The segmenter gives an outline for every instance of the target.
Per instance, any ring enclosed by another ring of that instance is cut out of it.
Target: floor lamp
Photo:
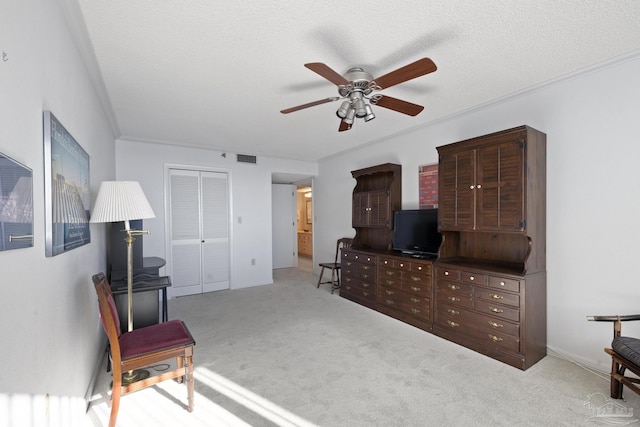
[[[156,217],[144,194],[138,182],[132,181],[103,181],[100,186],[90,219],[90,223],[124,222],[126,234],[124,238],[127,246],[127,290],[128,312],[128,332],[133,331],[133,266],[132,255],[134,238],[141,235],[149,234],[149,230],[131,230],[129,221]],[[123,382],[128,383],[134,382],[149,376],[147,371],[132,371],[123,375]]]

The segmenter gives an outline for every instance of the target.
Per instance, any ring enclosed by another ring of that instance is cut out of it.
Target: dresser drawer
[[[442,281],[438,281],[437,286],[438,292],[453,292],[471,296],[473,295],[473,286],[468,284],[458,283],[460,282]]]
[[[416,317],[426,320],[430,320],[431,316],[430,309],[430,298],[420,296],[405,294],[401,300],[401,310]]]
[[[368,281],[375,282],[377,277],[377,268],[375,265],[365,264],[361,264],[359,268],[360,270],[360,275],[359,273],[360,278],[364,281]]]
[[[432,292],[431,278],[422,277],[421,280],[414,280],[415,276],[411,276],[408,279],[403,277],[402,286],[403,290],[412,294],[424,296],[431,296]]]
[[[456,334],[461,334],[465,336],[489,346],[502,348],[515,352],[519,352],[520,348],[519,329],[518,325],[507,322],[497,321],[488,316],[480,315],[474,312],[449,305],[439,304],[436,315],[436,324],[443,329]],[[488,323],[493,322],[493,326]]]
[[[385,286],[399,290],[403,289],[402,288],[402,283],[400,279],[398,278],[388,278],[384,276],[383,276],[379,279],[378,283]]]
[[[520,298],[519,294],[515,294],[503,292],[487,288],[481,287],[475,287],[475,298],[481,300],[486,301],[492,303],[497,303],[504,304],[515,307],[520,307]]]
[[[501,318],[510,320],[515,322],[519,322],[520,318],[519,314],[519,310],[502,305],[478,300],[476,300],[475,304],[475,308],[478,312],[483,313],[490,314]]]
[[[465,283],[479,285],[486,285],[488,282],[488,276],[484,274],[479,274],[474,272],[462,271],[460,273],[460,281]]]
[[[416,261],[412,261],[410,267],[410,271],[412,272],[426,275],[430,277],[431,275],[432,269],[432,265],[433,264]]]
[[[395,268],[396,261],[394,258],[384,257],[380,256],[378,260],[378,263],[380,267],[393,268]]]
[[[489,276],[489,286],[493,288],[505,290],[507,291],[518,292],[520,291],[520,280],[493,276]]]
[[[446,267],[441,267],[441,266],[436,268],[436,278],[439,279],[444,279],[457,281],[460,280],[460,272],[459,270]]]
[[[463,294],[465,293],[447,291],[446,288],[442,289],[439,287],[437,290],[437,300],[446,303],[468,308],[473,309],[473,299],[471,294]]]
[[[348,276],[359,277],[360,273],[360,264],[355,262],[349,261],[343,261],[341,264],[341,272],[343,277]]]
[[[378,290],[378,297],[377,301],[379,305],[382,305],[396,309],[421,319],[426,320],[430,320],[430,299],[426,297],[418,296],[381,286]]]
[[[366,298],[375,301],[375,291],[376,287],[375,284],[366,282],[356,279],[343,281],[341,288],[344,288],[347,293],[354,295],[356,295],[361,298]]]

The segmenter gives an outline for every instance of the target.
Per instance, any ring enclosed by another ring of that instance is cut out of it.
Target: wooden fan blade
[[[419,105],[391,97],[381,95],[372,100],[372,104],[375,105],[393,110],[407,115],[414,116],[418,115],[425,107]]]
[[[340,86],[341,85],[345,86],[351,83],[342,76],[332,69],[323,63],[308,63],[303,65],[336,85]]]
[[[326,103],[335,101],[341,98],[337,97],[330,97],[324,99],[315,101],[297,106],[286,109],[280,111],[281,113],[286,114],[297,111],[303,109]]]
[[[352,125],[347,123],[342,120],[340,120],[340,123],[338,131],[341,132],[346,131],[351,129]]]
[[[382,76],[373,80],[382,89],[387,88],[435,71],[438,69],[431,59],[427,58],[423,58],[421,59]]]

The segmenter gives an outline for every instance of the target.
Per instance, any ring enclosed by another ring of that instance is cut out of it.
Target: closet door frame
[[[173,272],[172,246],[171,211],[170,195],[171,193],[171,178],[170,176],[171,170],[181,170],[193,172],[207,172],[222,173],[226,174],[227,178],[228,213],[229,239],[229,289],[233,288],[233,271],[231,267],[234,265],[233,256],[233,214],[232,185],[232,174],[230,169],[180,164],[164,164],[164,184],[165,232],[166,274],[171,277]],[[182,295],[173,293],[171,286],[168,289],[168,299]]]

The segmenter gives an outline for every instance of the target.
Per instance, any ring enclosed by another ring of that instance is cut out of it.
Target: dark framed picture
[[[32,247],[33,243],[33,193],[32,170],[0,152],[0,251]]]
[[[43,111],[44,133],[45,220],[45,248],[46,256],[51,257],[90,243],[89,219],[90,215],[90,160],[88,155],[85,151],[50,111]]]

